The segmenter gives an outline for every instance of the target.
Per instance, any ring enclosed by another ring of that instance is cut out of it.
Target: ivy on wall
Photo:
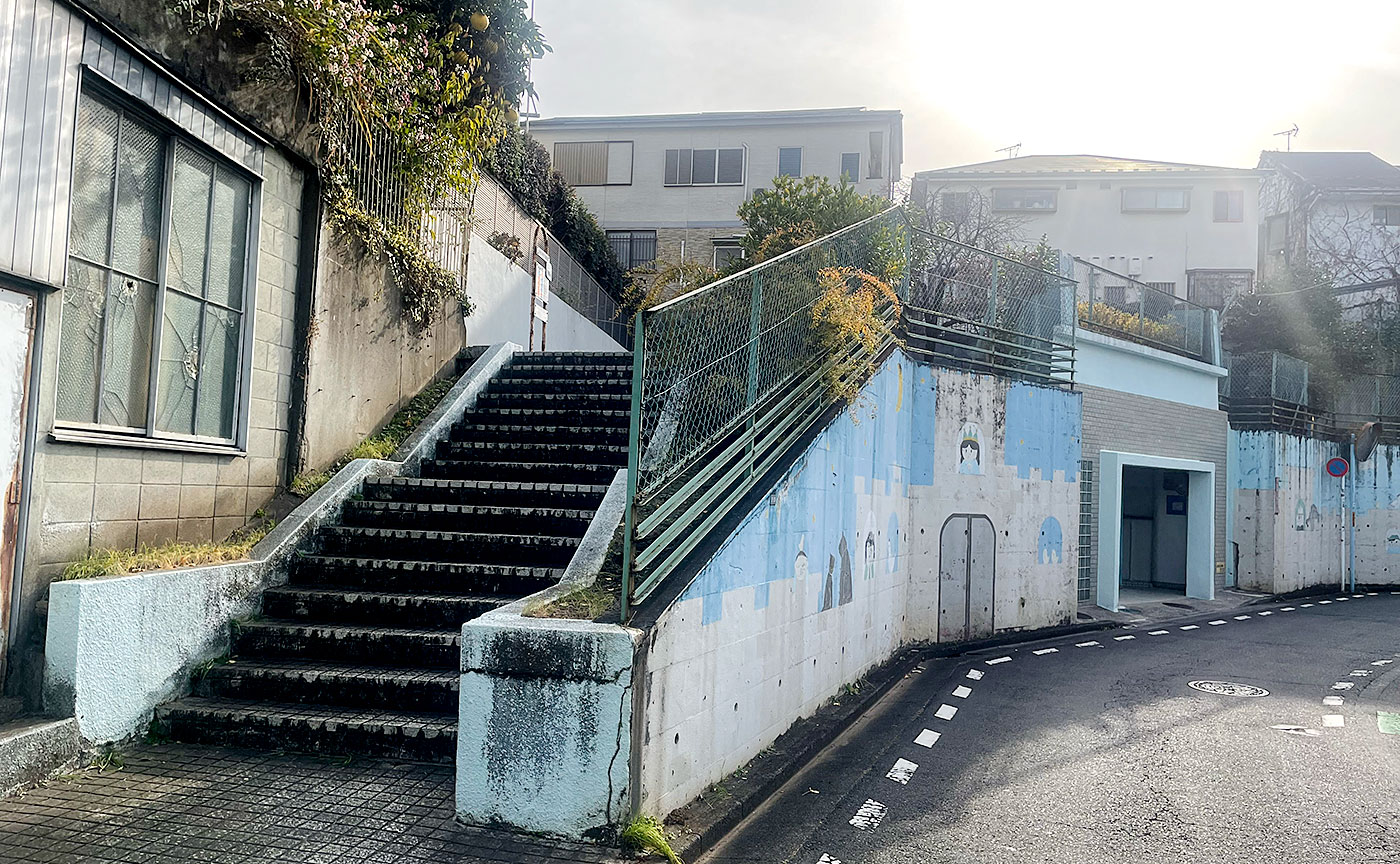
[[[495,144],[518,119],[514,107],[529,90],[528,63],[548,49],[522,0],[178,0],[164,0],[193,30],[216,29],[266,45],[267,73],[295,79],[308,96],[318,142],[324,195],[334,227],[359,239],[370,250],[387,258],[402,297],[404,317],[418,329],[431,325],[446,298],[461,295],[458,278],[432,261],[416,229],[427,206],[450,190],[469,193],[471,181]],[[368,165],[382,184],[394,187],[401,213],[369,212],[355,191]]]

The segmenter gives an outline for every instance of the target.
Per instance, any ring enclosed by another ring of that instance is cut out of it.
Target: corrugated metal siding
[[[84,21],[67,8],[46,0],[0,0],[0,270],[58,285],[63,279],[67,240],[67,204],[72,142],[73,113],[76,102],[79,55],[87,29]]]
[[[263,171],[263,145],[203,100],[130,53],[105,31],[89,23],[77,12],[53,0],[0,0],[0,270],[51,284],[62,284],[65,275],[74,120],[81,69],[101,78],[173,122],[195,138],[259,175]]]

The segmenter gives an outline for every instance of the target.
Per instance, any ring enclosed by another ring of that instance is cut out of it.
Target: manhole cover
[[[1261,697],[1269,695],[1267,690],[1255,686],[1231,682],[1219,681],[1200,680],[1189,682],[1188,686],[1199,691],[1221,695],[1240,697]]]

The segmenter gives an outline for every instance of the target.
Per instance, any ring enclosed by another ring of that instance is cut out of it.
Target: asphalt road
[[[910,674],[843,736],[703,859],[706,864],[725,862],[881,864],[896,862],[1214,862],[1274,864],[1400,862],[1400,733],[1400,716],[1387,734],[1388,711],[1400,715],[1400,594],[1387,591],[1339,600],[1335,595],[1237,610],[1219,617],[1108,631],[929,662]],[[1191,688],[1196,680],[1248,685],[1268,694],[1247,696]]]

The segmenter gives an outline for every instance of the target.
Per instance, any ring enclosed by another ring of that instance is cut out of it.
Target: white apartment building
[[[919,172],[913,176],[913,198],[941,218],[957,219],[978,201],[993,217],[1007,222],[1016,236],[1030,244],[1046,237],[1050,245],[1102,267],[1129,276],[1179,297],[1219,309],[1230,295],[1251,289],[1258,251],[1259,172],[1253,170],[1087,155],[1035,155]]]
[[[743,253],[738,242],[744,231],[737,208],[777,176],[824,176],[835,182],[844,175],[862,192],[889,195],[899,178],[902,160],[902,116],[900,111],[858,108],[595,117],[555,117],[531,122],[527,131],[551,152],[554,165],[596,215],[624,266],[630,268],[685,258],[719,268]]]

